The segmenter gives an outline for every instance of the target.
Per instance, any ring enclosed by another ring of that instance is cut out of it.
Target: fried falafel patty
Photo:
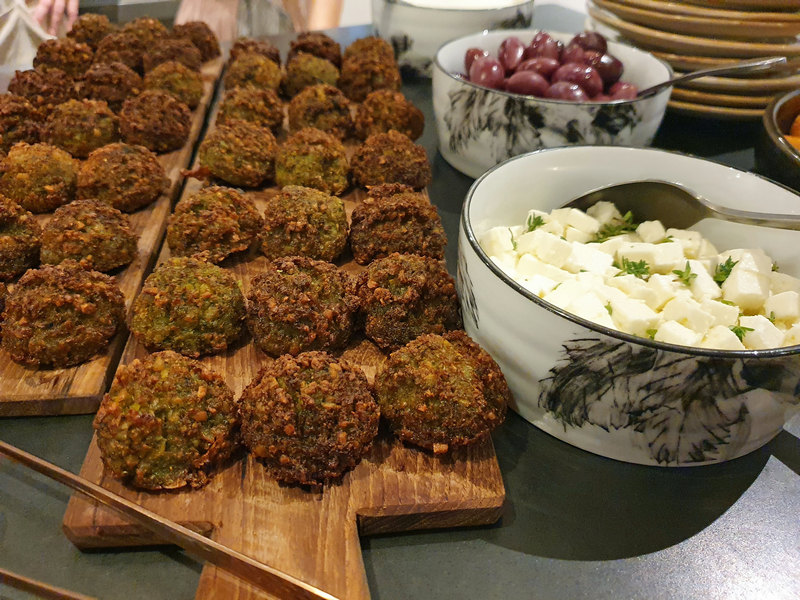
[[[297,38],[290,42],[290,49],[287,56],[287,62],[291,61],[298,53],[303,52],[328,60],[338,68],[341,66],[341,47],[337,42],[327,35],[321,32],[303,32],[298,34]]]
[[[379,411],[363,372],[357,367],[345,361],[339,361],[324,352],[305,352],[296,357],[282,356],[261,370],[243,392],[240,402],[243,441],[253,454],[263,462],[272,477],[283,482],[316,486],[340,479],[346,471],[356,466],[369,450],[378,431]]]
[[[59,68],[71,77],[81,77],[92,64],[94,52],[88,44],[77,42],[70,38],[56,38],[46,40],[41,43],[33,60],[33,67]]]
[[[294,255],[307,257],[319,260],[334,261],[344,250],[347,243],[347,222],[344,204],[341,199],[312,188],[297,186],[285,186],[279,193],[269,199],[264,212],[264,226],[259,236],[262,252],[269,258]]]
[[[108,204],[121,211],[132,212],[150,204],[168,190],[170,184],[163,167],[154,153],[143,146],[132,146],[122,142],[108,145],[93,151],[81,166],[77,180],[77,194],[80,199],[95,198]]]
[[[417,189],[423,188],[429,184],[432,178],[431,168],[424,147],[415,143],[402,133],[392,130],[387,133],[380,133],[369,136],[356,150],[351,160],[351,164],[354,180],[363,187],[389,183],[402,183]]]
[[[101,147],[119,140],[119,119],[103,100],[70,100],[63,104],[54,107],[48,117],[42,132],[42,138],[48,143],[61,148],[77,158],[85,158],[94,150]]]
[[[358,58],[344,59],[338,83],[338,86],[348,98],[355,102],[363,102],[371,92],[381,89],[386,89],[394,91],[399,91],[401,84],[401,77],[398,67],[392,62],[388,62],[375,58],[368,57]]]
[[[462,331],[452,331],[441,336],[433,334],[422,335],[391,354],[376,376],[375,393],[383,416],[400,439],[433,451],[437,454],[445,453],[454,447],[474,444],[488,437],[492,430],[502,423],[511,395],[502,372],[491,357]]]
[[[380,37],[376,36],[367,36],[356,40],[346,47],[343,56],[343,61],[349,60],[360,57],[370,57],[382,60],[388,63],[395,63],[394,51],[392,47],[387,41]]]
[[[145,45],[146,48],[152,48],[164,40],[169,37],[169,30],[158,20],[151,17],[139,17],[123,25],[121,32],[132,35]]]
[[[84,76],[81,86],[82,95],[88,99],[105,101],[113,111],[118,112],[125,100],[129,97],[138,95],[144,88],[142,78],[131,68],[120,62],[111,62],[109,63],[96,63],[91,66]]]
[[[166,351],[156,353],[119,368],[109,391],[104,397],[93,423],[104,466],[115,477],[136,487],[150,490],[173,489],[188,486],[195,488],[205,485],[216,467],[228,457],[238,445],[239,418],[233,393],[219,374],[204,368],[202,364],[173,352]]]
[[[392,129],[396,130],[414,140],[421,136],[424,128],[424,116],[421,110],[405,98],[401,92],[390,90],[377,90],[370,93],[358,107],[355,119],[355,129],[357,137],[363,140],[376,133],[386,133]]]
[[[132,34],[119,32],[110,34],[103,38],[100,42],[95,53],[94,62],[99,63],[121,62],[138,73],[143,73],[143,57],[147,47],[145,44]]]
[[[327,60],[304,52],[300,52],[287,63],[286,76],[283,87],[285,92],[288,96],[294,96],[310,85],[326,84],[336,87],[339,77],[339,70],[334,64]]]
[[[52,217],[43,228],[41,239],[41,263],[46,264],[58,264],[67,259],[73,259],[86,268],[107,272],[130,263],[136,258],[138,238],[132,231],[129,218],[118,210],[98,200],[87,199],[74,201],[56,209]]]
[[[385,184],[369,189],[368,197],[354,208],[351,216],[350,245],[354,259],[357,263],[365,265],[377,258],[383,258],[395,252],[427,256],[437,259],[443,259],[445,247],[447,242],[445,232],[436,209],[426,198],[409,187],[399,184]]]
[[[143,57],[143,68],[146,74],[160,64],[170,61],[182,64],[193,71],[199,72],[202,65],[202,57],[199,49],[189,40],[185,38],[162,39],[153,47],[147,50]]]
[[[173,256],[197,256],[202,254],[204,259],[217,264],[231,254],[247,250],[263,227],[263,220],[251,199],[234,189],[218,186],[210,186],[180,200],[176,206],[174,214],[170,216],[167,231],[167,242]]]
[[[266,40],[260,40],[248,38],[239,38],[234,43],[230,51],[230,62],[234,61],[241,55],[247,53],[259,54],[271,60],[276,64],[280,66],[281,62],[280,52],[278,48],[270,42]]]
[[[41,229],[34,216],[12,200],[0,195],[0,280],[9,281],[39,263]]]
[[[58,265],[50,265],[28,270],[19,280],[7,298],[2,329],[2,346],[16,362],[33,367],[70,367],[84,362],[103,350],[124,322],[125,301],[123,295],[113,278],[96,271],[86,270],[75,261],[67,260]]]
[[[17,142],[36,143],[40,138],[41,123],[43,119],[42,113],[34,107],[32,103],[25,97],[9,93],[0,94],[0,149],[6,152]]]
[[[54,146],[44,143],[29,145],[22,142],[12,147],[0,165],[0,193],[22,205],[25,209],[35,213],[48,212],[73,200],[75,195],[79,162],[67,152]]]
[[[174,257],[158,266],[146,279],[139,295],[134,300],[130,327],[132,332],[147,348],[159,350],[171,350],[192,357],[223,352],[244,333],[245,303],[239,283],[231,273],[206,261],[189,257]]]
[[[343,139],[349,136],[353,129],[353,121],[350,109],[350,102],[340,90],[328,84],[320,84],[307,87],[294,96],[288,107],[288,119],[290,131],[296,131],[306,127],[313,127],[330,133],[338,138]]]
[[[205,62],[217,57],[221,54],[219,42],[216,36],[207,23],[200,21],[190,21],[182,24],[174,25],[172,31],[173,36],[180,38],[185,38],[190,40],[201,53],[202,61]]]
[[[155,152],[166,152],[179,149],[185,144],[189,136],[191,125],[191,112],[188,106],[170,94],[160,90],[146,90],[137,96],[126,100],[120,113],[120,130],[125,141],[130,144],[139,144]]]
[[[52,68],[44,68],[21,71],[16,71],[8,86],[8,92],[27,98],[38,109],[48,109],[53,106],[61,104],[71,99],[76,99],[80,96],[79,87],[75,80],[60,69]]]
[[[460,327],[461,321],[454,280],[448,273],[442,261],[418,255],[394,253],[385,258],[372,261],[359,277],[358,292],[365,321],[365,334],[382,349],[392,351],[406,344],[420,335],[428,333],[440,333]]]
[[[296,185],[314,188],[333,195],[339,195],[348,188],[350,170],[343,144],[332,135],[319,129],[306,127],[291,135],[279,148],[275,158],[275,181],[279,186]]]
[[[0,324],[2,323],[4,307],[5,307],[5,301],[8,294],[8,290],[6,285],[0,282]]]
[[[325,350],[343,347],[349,340],[353,331],[358,301],[354,293],[354,282],[350,276],[333,264],[304,257],[283,257],[269,262],[266,270],[252,279],[248,296],[248,311],[247,324],[257,346],[263,351],[273,356],[288,354],[296,355],[307,350]]]
[[[280,87],[283,76],[283,72],[279,64],[263,55],[252,52],[244,52],[237,56],[228,66],[224,79],[225,89],[231,89],[237,87],[251,87],[276,90]]]
[[[144,79],[143,85],[145,89],[154,89],[164,91],[172,95],[181,102],[185,103],[191,109],[198,107],[203,95],[204,87],[201,74],[176,61],[163,62],[147,72]]]
[[[101,40],[108,35],[117,31],[117,27],[109,21],[108,17],[100,14],[87,13],[78,17],[69,32],[65,35],[77,42],[89,45],[92,50],[96,50]]]
[[[265,89],[237,87],[226,91],[217,114],[216,125],[228,125],[237,120],[247,121],[274,131],[281,127],[284,119],[284,104],[273,89]]]
[[[200,145],[198,152],[199,164],[207,169],[215,177],[233,185],[245,187],[258,187],[275,176],[275,162],[278,146],[274,136],[270,130],[250,122],[237,120],[228,125],[220,125],[208,134]]]

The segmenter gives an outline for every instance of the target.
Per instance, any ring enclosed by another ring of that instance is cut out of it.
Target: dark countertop
[[[376,600],[416,598],[505,600],[529,598],[574,600],[588,598],[712,600],[799,598],[800,590],[800,419],[756,453],[721,465],[666,469],[621,463],[576,449],[536,429],[513,414],[493,436],[508,495],[505,515],[496,526],[363,538],[362,547],[371,593]],[[192,599],[202,566],[178,549],[78,552],[61,533],[61,521],[69,496],[69,490],[0,458],[0,567],[100,598]],[[711,121],[668,115],[653,145],[709,158],[748,170],[753,168],[752,146],[759,123]],[[91,438],[91,416],[0,419],[0,438],[77,473]],[[428,81],[414,81],[403,88],[409,98],[424,109],[428,125],[421,141],[432,157],[434,180],[428,191],[438,207],[451,243],[446,257],[451,270],[456,262],[456,237],[461,204],[472,180],[451,168],[437,152]],[[0,585],[0,600],[32,597]],[[363,28],[337,32],[343,42],[365,35]]]

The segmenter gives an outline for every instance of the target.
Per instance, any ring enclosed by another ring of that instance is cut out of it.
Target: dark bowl
[[[789,132],[793,120],[800,112],[800,90],[795,90],[784,95],[775,97],[766,108],[762,118],[763,126],[760,130],[756,140],[755,151],[756,170],[763,175],[787,185],[800,192],[800,152],[793,147],[783,136]]]

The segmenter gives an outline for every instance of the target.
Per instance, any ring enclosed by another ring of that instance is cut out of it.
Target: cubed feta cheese
[[[727,304],[716,300],[708,299],[704,299],[701,303],[701,308],[713,316],[713,326],[720,326],[729,327],[736,324],[738,320],[740,312],[738,306]]]
[[[738,305],[744,312],[756,312],[762,307],[769,294],[769,277],[762,273],[744,268],[738,263],[732,269],[730,274],[722,285],[722,295],[724,299]]]
[[[699,347],[729,350],[744,350],[745,347],[734,333],[728,327],[721,325],[716,325],[709,330],[701,342]]]
[[[765,317],[761,315],[745,316],[740,317],[739,322],[740,326],[747,329],[744,334],[742,342],[747,349],[762,349],[773,348],[781,346],[785,335],[771,322]]]
[[[782,346],[789,346],[796,345],[800,344],[800,324],[794,324],[789,330],[784,333],[784,338],[782,342]]]
[[[758,272],[767,275],[772,271],[773,260],[761,249],[733,249],[720,252],[718,260],[718,264],[724,264],[729,257],[737,263],[734,268],[745,269]]]
[[[549,292],[557,285],[557,282],[545,276],[535,274],[528,278],[522,278],[518,281],[521,285],[534,294],[540,297]]]
[[[572,300],[566,308],[570,312],[578,316],[613,329],[617,329],[616,328],[606,306],[606,303],[601,300],[593,292],[585,292]]]
[[[601,285],[593,286],[592,289],[597,296],[606,303],[614,300],[627,299],[629,296],[622,290],[602,283]]]
[[[772,320],[785,321],[795,321],[800,319],[800,294],[795,291],[787,291],[768,297],[764,304],[764,311],[766,316]]]
[[[660,221],[644,221],[636,228],[636,232],[645,243],[655,243],[663,241],[666,236],[666,232],[664,227]]]
[[[690,289],[695,299],[701,301],[706,298],[714,299],[719,298],[722,294],[720,287],[714,280],[704,264],[697,260],[687,260],[692,272],[697,276],[691,279]]]
[[[537,229],[532,232],[526,233],[519,237],[517,244],[517,252],[521,254],[528,253],[532,254],[541,260],[556,267],[561,268],[572,252],[572,245],[568,242],[553,234]]]
[[[634,243],[625,244],[618,250],[617,255],[618,262],[622,264],[622,258],[636,262],[643,260],[648,264],[651,273],[669,273],[678,266],[682,267],[686,262],[681,244],[677,242],[669,242],[660,244]]]
[[[544,300],[561,308],[568,310],[569,305],[577,298],[589,292],[586,285],[574,279],[565,281],[543,296]]]
[[[657,341],[686,346],[697,346],[702,339],[704,335],[686,327],[675,321],[664,321],[658,328],[654,338]]]
[[[638,236],[634,236],[630,234],[624,234],[610,238],[604,241],[593,245],[602,251],[613,256],[616,256],[618,250],[625,244],[638,241]]]
[[[718,252],[714,245],[707,239],[703,238],[700,244],[697,254],[697,260],[711,260],[713,265],[715,265],[717,260]]]
[[[575,276],[568,272],[543,262],[529,254],[523,254],[519,259],[516,266],[518,275],[525,278],[531,278],[535,275],[540,275],[554,280],[557,284],[573,278]]]
[[[612,310],[611,315],[612,319],[620,330],[642,336],[646,336],[648,330],[656,328],[660,320],[660,316],[646,305],[644,301],[628,298],[619,298],[610,300]]]
[[[698,256],[702,240],[702,235],[696,231],[672,228],[666,229],[666,235],[672,238],[682,246],[684,255],[688,258],[697,258]]]
[[[515,225],[510,227],[509,228],[512,238],[516,240],[518,238],[526,231],[525,227],[519,225]]]
[[[617,220],[621,220],[622,216],[614,204],[606,201],[600,201],[587,209],[587,214],[593,217],[602,225],[604,225]]]
[[[479,243],[488,256],[499,256],[505,252],[514,252],[514,246],[511,232],[508,227],[493,227],[484,233]]]
[[[565,229],[569,226],[589,234],[593,234],[597,233],[600,227],[600,223],[592,216],[580,210],[573,208],[563,208],[553,210],[551,214],[552,218],[562,223]]]
[[[516,279],[518,274],[516,269],[517,263],[517,254],[513,252],[503,252],[498,255],[491,255],[489,258],[512,279]]]
[[[714,317],[703,309],[700,304],[691,298],[673,298],[663,307],[662,316],[665,321],[673,320],[701,334],[705,334],[710,327],[714,324]]]
[[[571,272],[576,273],[582,270],[604,274],[611,268],[613,261],[613,257],[596,248],[594,244],[584,244],[573,242],[571,254],[562,267]]]
[[[545,223],[536,228],[538,230],[546,231],[555,235],[562,236],[564,227],[561,224],[551,218],[550,214],[545,212],[533,209],[529,211],[526,220],[525,230],[528,231],[529,225],[537,221]]]
[[[774,271],[771,271],[769,275],[770,285],[770,289],[773,294],[778,294],[787,291],[793,291],[800,292],[800,279],[791,276],[786,274]]]
[[[595,234],[585,232],[570,226],[565,227],[564,237],[567,242],[579,242],[584,244],[590,242],[595,236]]]
[[[680,294],[685,296],[688,290],[679,288],[674,276],[672,275],[652,274],[647,282],[647,286],[655,295],[655,299],[651,301],[648,305],[655,310],[657,310],[664,306],[668,301]]]

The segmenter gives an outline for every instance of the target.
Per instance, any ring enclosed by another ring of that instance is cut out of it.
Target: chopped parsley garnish
[[[627,232],[635,231],[637,227],[632,212],[628,211],[621,219],[603,225],[598,232],[592,242],[599,243],[607,240],[608,239]]]
[[[771,311],[768,317],[767,316],[768,320],[774,324],[776,319],[776,316],[774,311]]]
[[[610,316],[611,314],[612,316],[612,307],[609,301],[605,306],[605,308]]]
[[[753,331],[753,328],[751,328],[739,325],[731,326],[729,328],[737,337],[742,342],[743,338],[748,331]]]
[[[691,266],[687,260],[684,271],[676,270],[671,271],[678,276],[678,280],[682,283],[687,287],[690,287],[692,282],[697,276],[697,274],[691,272]]]
[[[543,217],[539,215],[528,215],[526,223],[526,232],[531,232],[545,224]]]
[[[669,235],[654,243],[658,244],[669,243],[674,241],[674,240],[673,236]]]
[[[737,264],[738,261],[734,261],[729,256],[725,262],[716,266],[715,271],[713,278],[716,283],[721,286],[724,282],[729,276],[733,267]]]
[[[512,247],[516,252],[518,244],[516,240],[514,238],[511,228],[508,228],[509,234],[511,238]]]
[[[620,273],[618,273],[614,276],[621,276],[625,274],[630,274],[646,281],[650,274],[649,265],[645,260],[635,261],[629,260],[623,256],[621,265],[614,264],[616,267],[620,269]]]
[[[779,271],[779,267],[778,267],[777,263],[773,263],[771,269],[773,272],[777,272]]]
[[[721,303],[731,306],[736,306],[734,302],[728,300],[722,299],[718,301],[722,302]]]
[[[654,339],[657,332],[657,329],[647,329],[646,332],[647,336],[651,339]]]

